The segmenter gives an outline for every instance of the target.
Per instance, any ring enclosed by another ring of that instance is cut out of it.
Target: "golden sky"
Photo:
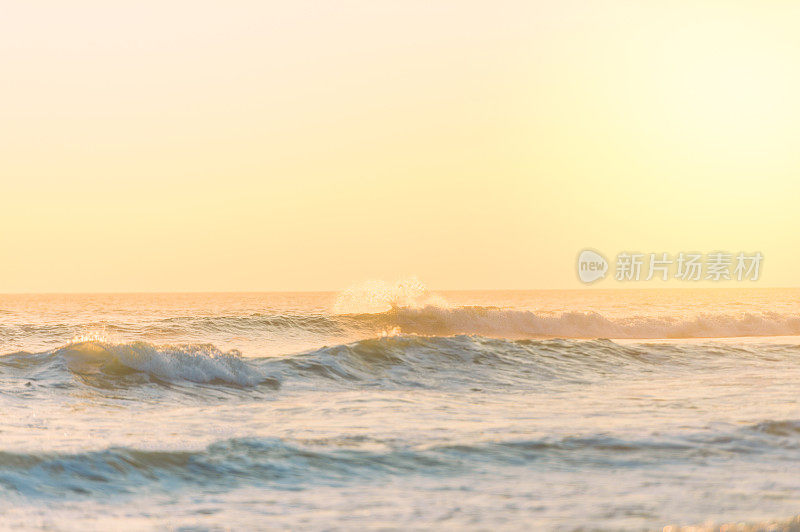
[[[798,286],[800,195],[800,3],[791,1],[558,2],[448,1],[215,2],[189,1],[31,1],[4,2],[0,16],[0,191],[0,292],[72,291],[335,290],[366,279],[394,279],[415,275],[434,288],[578,288],[573,264],[578,251],[590,246],[612,256],[621,251],[761,251],[765,257],[761,286]]]

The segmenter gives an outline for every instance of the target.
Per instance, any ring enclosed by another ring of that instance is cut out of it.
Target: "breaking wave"
[[[687,316],[659,315],[608,316],[595,312],[544,312],[496,307],[470,306],[451,307],[430,304],[416,307],[395,307],[372,313],[348,314],[259,314],[231,316],[176,317],[139,324],[89,323],[81,325],[51,324],[46,326],[0,325],[0,345],[5,344],[7,351],[22,348],[39,351],[81,340],[88,345],[64,356],[81,359],[81,351],[103,351],[122,365],[170,380],[175,379],[203,382],[216,379],[249,386],[257,377],[252,376],[237,351],[222,351],[208,344],[222,342],[224,346],[248,349],[248,355],[276,355],[321,346],[400,334],[437,337],[469,335],[516,340],[558,338],[587,339],[678,339],[787,336],[800,336],[800,315],[772,312],[706,313]],[[175,347],[156,348],[144,342],[127,342],[140,339],[158,342],[162,339],[179,345]]]
[[[594,312],[539,313],[532,311],[475,306],[448,308],[428,305],[421,308],[396,308],[376,316],[363,315],[353,318],[367,321],[379,319],[384,327],[395,326],[408,333],[431,335],[475,334],[486,336],[512,338],[558,337],[569,338],[608,338],[631,339],[687,338],[711,338],[757,336],[785,336],[800,335],[800,316],[769,312],[757,313],[723,314],[706,313],[689,318],[673,316],[636,316],[621,318],[610,318]]]
[[[543,312],[495,307],[471,306],[454,307],[433,305],[418,307],[395,307],[376,313],[317,315],[265,315],[176,318],[148,327],[151,333],[183,334],[195,338],[223,333],[234,335],[312,335],[362,338],[380,336],[393,331],[419,335],[442,336],[462,334],[514,339],[529,338],[570,338],[667,339],[779,336],[800,336],[800,315],[772,312],[704,313],[688,317],[664,315],[636,315],[624,317],[608,317],[596,312]],[[108,332],[126,334],[125,330],[108,327]]]
[[[391,388],[417,388],[473,391],[487,389],[536,387],[544,381],[569,384],[592,381],[611,374],[621,374],[654,366],[671,366],[678,370],[702,364],[717,364],[733,357],[771,361],[796,356],[800,351],[799,345],[729,345],[717,343],[689,344],[651,344],[623,345],[607,340],[549,339],[501,339],[470,335],[439,337],[404,334],[363,340],[319,349],[304,353],[273,357],[246,358],[236,351],[224,352],[210,344],[196,344],[159,346],[142,342],[119,344],[97,341],[75,343],[44,353],[19,352],[0,357],[0,374],[11,372],[34,381],[64,383],[66,378],[97,388],[107,389],[152,384],[189,384],[233,386],[248,389],[259,386],[275,389],[284,385],[318,388],[322,386],[361,386]]]
[[[164,382],[216,383],[243,386],[253,386],[269,380],[255,367],[235,351],[223,352],[210,344],[157,346],[144,342],[118,344],[92,340],[73,343],[49,352],[35,354],[20,352],[0,357],[0,372],[4,369],[27,371],[31,377],[45,379],[53,374],[66,373],[76,376],[88,384],[104,387],[118,385],[139,384],[153,380]]]
[[[522,338],[608,338],[631,339],[742,337],[747,336],[787,336],[800,335],[800,315],[784,315],[774,312],[706,313],[693,315],[652,315],[608,316],[595,312],[541,312],[520,309],[482,306],[455,306],[431,291],[415,277],[391,283],[383,281],[369,281],[350,287],[338,295],[331,320],[338,329],[367,329],[439,336],[465,334],[517,339]]]

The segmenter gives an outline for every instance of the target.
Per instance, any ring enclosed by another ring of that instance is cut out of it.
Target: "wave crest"
[[[141,372],[155,378],[170,381],[189,381],[197,383],[208,383],[219,382],[244,386],[253,386],[265,381],[265,376],[255,367],[242,358],[237,351],[222,352],[211,344],[164,346],[157,346],[144,342],[137,342],[121,344],[93,341],[89,341],[69,345],[55,351],[53,355],[62,358],[71,373],[90,378],[100,376],[118,377],[127,375],[133,372]]]
[[[725,363],[732,358],[760,358],[771,361],[797,356],[800,345],[729,345],[725,343],[679,343],[621,344],[606,340],[564,339],[508,339],[471,335],[437,336],[400,334],[326,347],[304,353],[262,358],[244,358],[237,351],[223,352],[209,344],[158,346],[142,342],[123,344],[88,342],[73,344],[45,353],[17,352],[0,357],[0,372],[18,373],[33,382],[61,386],[75,379],[96,388],[114,388],[183,382],[244,387],[265,386],[274,390],[285,385],[301,387],[339,386],[476,390],[538,386],[544,381],[558,381],[566,384],[591,382],[607,375],[641,371],[642,367],[670,366],[675,370]]]
[[[394,308],[382,315],[385,322],[384,327],[395,326],[405,333],[432,335],[476,334],[485,336],[511,338],[541,338],[545,337],[586,338],[650,339],[667,338],[711,338],[757,336],[787,336],[800,335],[800,316],[778,314],[773,312],[732,314],[703,314],[688,318],[668,316],[636,316],[620,318],[610,318],[594,312],[539,313],[523,310],[473,306],[446,308],[429,305],[419,308]],[[373,319],[367,316],[361,316],[365,320]]]

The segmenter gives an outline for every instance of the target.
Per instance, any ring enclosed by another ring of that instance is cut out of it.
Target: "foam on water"
[[[800,460],[797,384],[800,380],[800,291],[560,291],[448,293],[445,301],[415,281],[357,286],[335,301],[335,294],[167,294],[56,296],[0,296],[0,527],[98,529],[125,528],[309,528],[608,529],[648,529],[715,522],[794,523],[800,484],[793,466]]]

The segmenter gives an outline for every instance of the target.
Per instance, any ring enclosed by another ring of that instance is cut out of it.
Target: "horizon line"
[[[800,289],[800,285],[790,286],[760,286],[733,284],[727,284],[720,286],[648,286],[634,287],[630,286],[620,287],[585,286],[568,288],[452,288],[428,289],[429,292],[529,292],[539,291],[543,292],[566,291],[639,291],[666,290],[719,290],[742,289],[748,290],[759,289]],[[39,291],[0,292],[0,296],[51,295],[154,295],[177,294],[181,295],[192,294],[306,294],[341,293],[349,288],[339,289],[311,290],[190,290],[168,291],[155,290],[139,291]]]

